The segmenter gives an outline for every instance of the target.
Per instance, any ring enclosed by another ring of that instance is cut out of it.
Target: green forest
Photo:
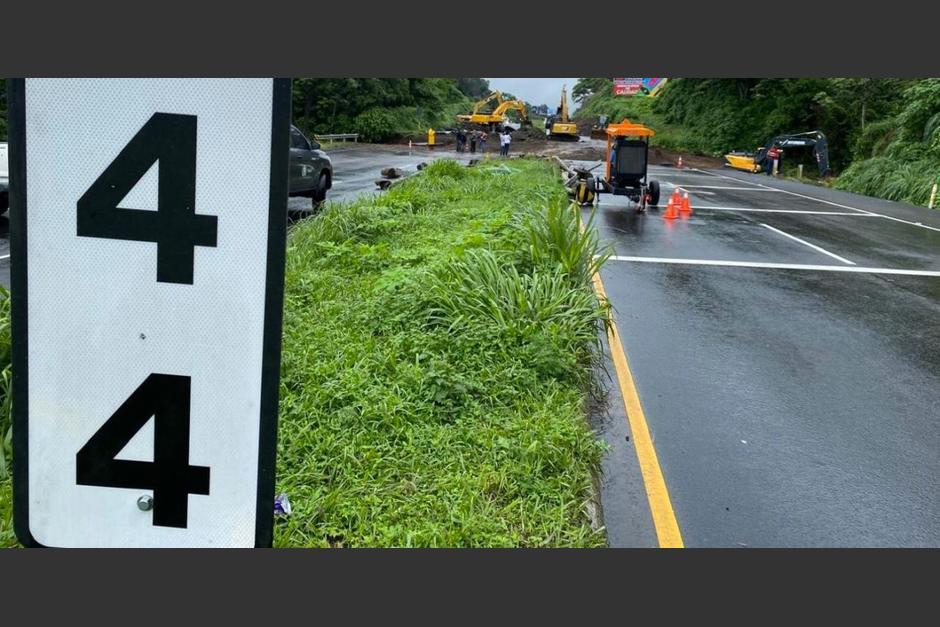
[[[429,127],[441,128],[453,126],[456,114],[468,112],[476,100],[489,93],[489,83],[483,78],[295,78],[293,84],[293,109],[294,123],[307,133],[359,133],[366,141],[384,141],[400,136],[424,132]]]
[[[592,120],[603,114],[616,121],[626,117],[653,127],[657,134],[653,142],[667,149],[718,156],[733,150],[754,150],[775,135],[815,130],[823,131],[830,141],[830,161],[836,177],[824,183],[853,192],[926,206],[933,184],[940,179],[940,79],[809,78],[803,79],[704,79],[672,78],[656,98],[614,96],[612,79],[582,77],[575,86],[571,94],[581,105],[575,116],[583,120]]]

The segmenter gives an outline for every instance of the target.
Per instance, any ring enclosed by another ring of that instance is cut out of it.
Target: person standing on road
[[[772,145],[767,151],[765,163],[765,173],[768,175],[773,175],[774,166],[775,162],[779,159],[781,151],[776,145]]]
[[[479,143],[480,150],[482,154],[485,154],[485,149],[487,141],[487,133],[485,130],[480,132]]]
[[[470,146],[470,153],[475,155],[477,144],[478,136],[478,132],[474,130],[475,131],[471,131],[470,140],[469,138]]]
[[[503,156],[508,156],[510,147],[511,140],[511,136],[508,130],[505,127],[500,135],[501,150],[500,154]]]
[[[463,152],[464,146],[466,142],[466,137],[465,133],[463,129],[458,129],[456,135],[456,150],[458,153]]]

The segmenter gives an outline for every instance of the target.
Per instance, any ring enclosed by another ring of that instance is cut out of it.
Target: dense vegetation
[[[717,155],[736,149],[753,150],[774,135],[820,129],[830,140],[830,161],[837,175],[835,186],[855,192],[925,205],[930,189],[940,174],[940,79],[807,78],[803,79],[691,79],[671,79],[658,98],[613,96],[611,79],[581,79],[573,92],[583,103],[576,116],[590,120],[603,113],[613,120],[625,117],[650,124],[657,129],[656,143],[666,148]]]
[[[592,359],[596,358],[597,325],[605,312],[589,287],[598,242],[592,229],[582,236],[552,166],[540,161],[516,160],[467,168],[441,160],[380,198],[365,198],[349,206],[331,206],[323,215],[299,226],[291,235],[288,257],[278,486],[292,497],[296,513],[277,533],[278,546],[596,546],[605,540],[589,526],[584,510],[600,448],[586,425],[584,412]]]
[[[296,78],[293,83],[293,112],[295,124],[309,133],[360,133],[367,141],[384,141],[397,136],[422,132],[431,127],[453,126],[456,114],[468,112],[473,102],[490,90],[486,79],[458,78]]]
[[[597,546],[605,543],[603,533],[592,529],[586,512],[592,477],[602,451],[584,419],[598,349],[598,328],[607,312],[590,287],[590,277],[606,257],[591,226],[583,232],[559,182],[557,169],[543,161],[521,159],[467,167],[441,160],[379,197],[365,197],[351,205],[335,205],[292,229],[288,245],[279,432],[278,490],[289,493],[294,515],[276,528],[277,546]],[[0,546],[12,546],[10,478],[0,474]],[[8,345],[8,328],[0,326],[1,349]],[[8,404],[3,404],[1,425],[8,425]],[[9,319],[0,309],[0,325]]]

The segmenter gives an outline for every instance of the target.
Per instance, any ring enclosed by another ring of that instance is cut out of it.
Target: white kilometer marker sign
[[[11,81],[10,101],[11,221],[14,398],[14,514],[16,535],[24,544],[63,547],[245,547],[270,545],[273,526],[274,465],[288,178],[290,81],[264,79],[27,79]]]

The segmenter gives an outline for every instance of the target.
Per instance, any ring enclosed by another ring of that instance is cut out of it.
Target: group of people
[[[456,131],[456,152],[465,152],[469,144],[469,153],[476,154],[478,146],[481,153],[485,153],[486,146],[488,139],[488,135],[487,131],[477,130],[466,131],[468,130],[461,128]],[[508,156],[511,139],[510,129],[508,127],[499,130],[500,150],[500,155],[504,156]]]

